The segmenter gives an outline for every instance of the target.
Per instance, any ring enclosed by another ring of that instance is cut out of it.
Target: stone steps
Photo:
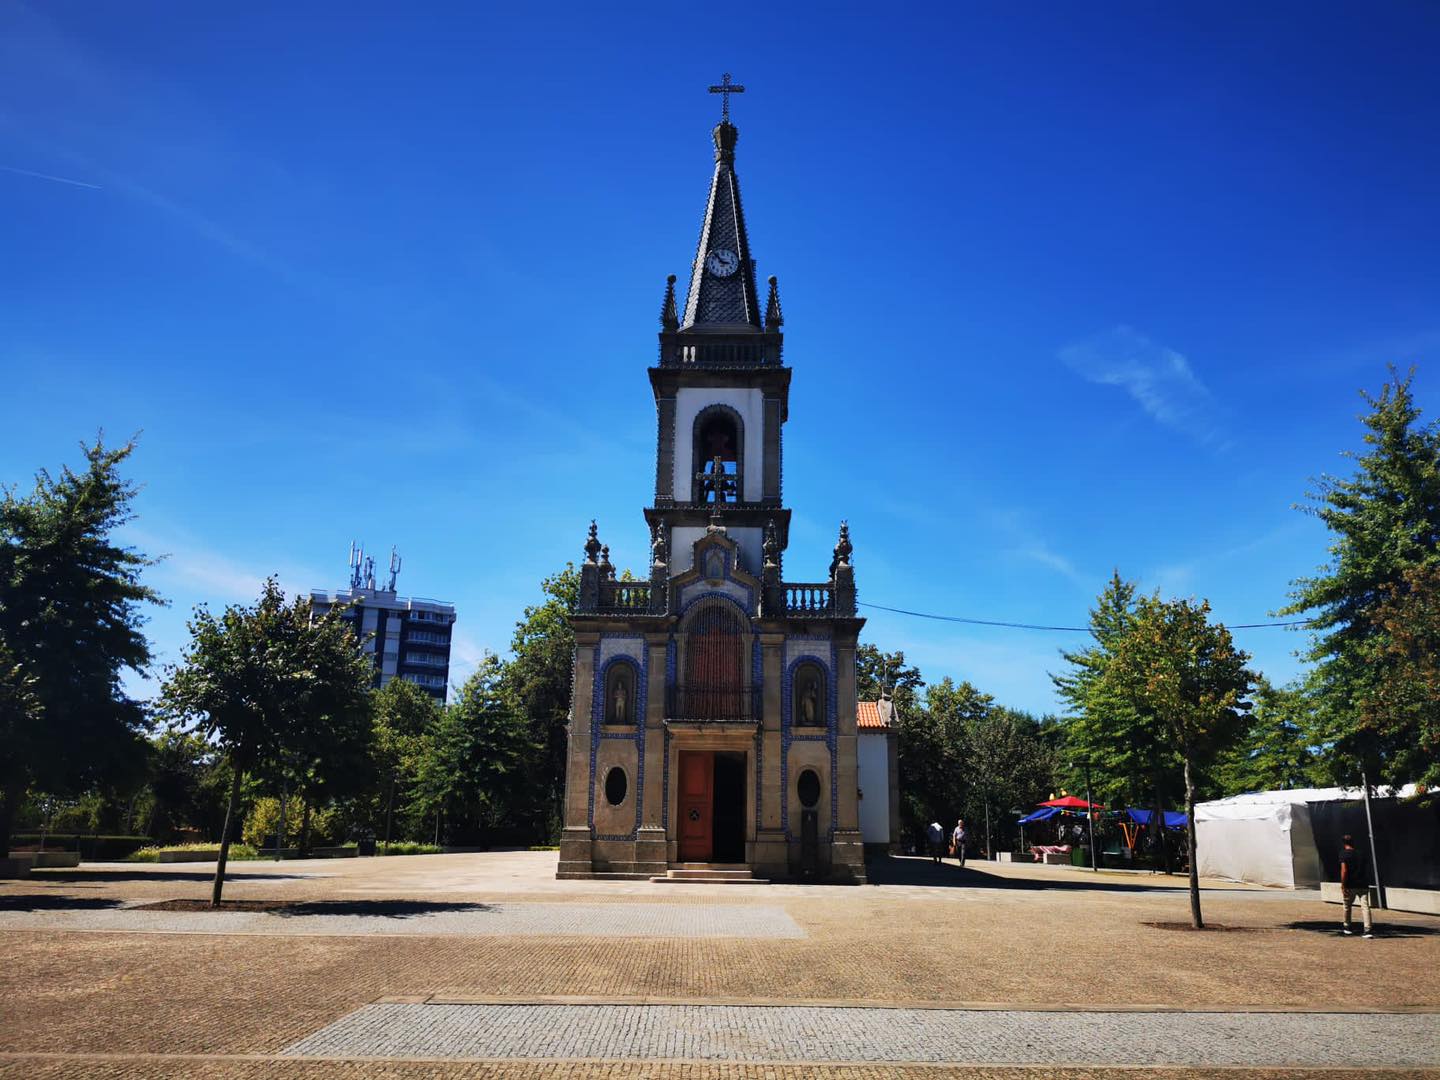
[[[671,866],[665,875],[652,877],[651,882],[664,883],[743,884],[766,884],[769,880],[756,878],[750,868],[743,864],[709,864],[684,863]]]

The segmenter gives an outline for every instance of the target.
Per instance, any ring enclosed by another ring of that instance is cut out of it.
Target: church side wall
[[[761,389],[726,387],[684,387],[678,390],[675,406],[673,492],[678,501],[689,501],[694,473],[704,465],[693,461],[693,427],[696,416],[709,405],[719,404],[730,406],[740,414],[744,427],[744,500],[751,502],[760,502],[764,486],[764,395]]]

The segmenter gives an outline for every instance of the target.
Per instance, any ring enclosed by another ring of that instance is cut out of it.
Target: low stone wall
[[[48,851],[36,852],[30,856],[32,868],[61,868],[78,867],[80,863],[80,857],[79,852],[69,851]]]
[[[1414,913],[1440,915],[1440,890],[1388,887],[1385,890],[1388,909]],[[1322,901],[1338,904],[1342,902],[1341,888],[1339,882],[1322,882],[1321,887]],[[1372,886],[1370,890],[1372,907],[1378,908],[1378,899],[1376,887]]]

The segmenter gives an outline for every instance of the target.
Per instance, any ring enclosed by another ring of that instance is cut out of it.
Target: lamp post
[[[1090,764],[1087,757],[1084,762],[1086,789],[1087,819],[1089,831],[1090,857],[1093,871],[1098,872],[1098,862],[1095,844],[1094,827],[1094,808],[1091,794],[1090,771]]]

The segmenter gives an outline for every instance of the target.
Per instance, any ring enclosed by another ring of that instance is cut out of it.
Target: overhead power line
[[[860,601],[859,606],[915,617],[939,621],[971,625],[1039,631],[1092,632],[1089,626],[1070,626],[1048,625],[996,620],[988,620],[920,612]],[[1229,629],[1248,629],[1307,626],[1315,620],[1286,621],[1245,624],[1227,624]]]

